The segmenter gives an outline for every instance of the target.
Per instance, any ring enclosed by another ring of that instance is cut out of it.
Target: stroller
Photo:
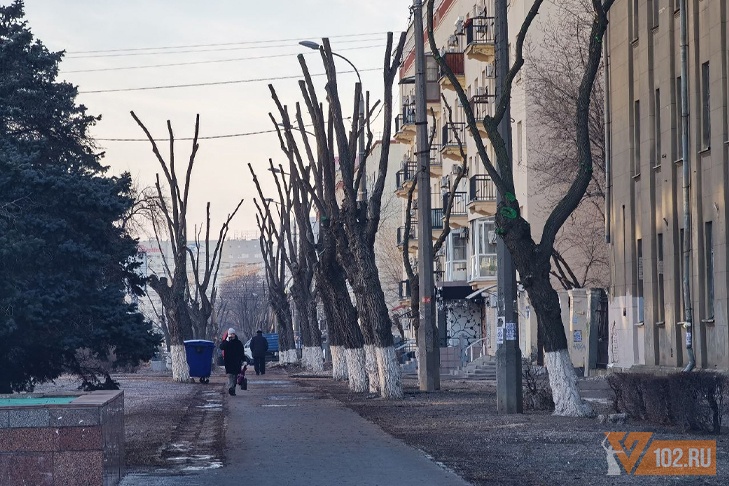
[[[246,370],[248,365],[245,361],[237,377],[237,383],[240,387],[241,390],[247,390],[247,379],[245,375]]]

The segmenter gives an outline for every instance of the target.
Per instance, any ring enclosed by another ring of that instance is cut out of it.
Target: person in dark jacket
[[[258,330],[256,335],[251,339],[250,346],[251,353],[253,357],[254,368],[256,375],[265,374],[265,358],[268,347],[268,342],[265,337],[263,337],[261,330]]]
[[[223,352],[225,369],[227,376],[228,391],[231,396],[236,395],[235,390],[237,376],[240,373],[245,356],[244,344],[238,338],[234,328],[228,328],[227,336],[220,345],[220,348]]]

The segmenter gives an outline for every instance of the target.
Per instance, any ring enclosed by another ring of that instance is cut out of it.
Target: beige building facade
[[[727,370],[729,365],[727,242],[727,189],[729,181],[729,119],[727,111],[729,89],[728,2],[721,0],[687,0],[688,50],[689,161],[682,161],[680,2],[676,0],[617,0],[610,11],[607,44],[607,147],[609,155],[608,185],[610,190],[606,212],[610,242],[611,274],[609,323],[610,333],[609,359],[612,366],[625,368],[637,365],[679,367],[687,365],[686,333],[682,286],[684,271],[689,274],[693,312],[693,344],[698,368]],[[683,162],[689,163],[690,183],[691,244],[684,249]],[[683,269],[682,254],[685,250],[690,253],[690,267]]]
[[[495,230],[496,190],[479,157],[474,139],[466,125],[466,118],[453,86],[432,58],[426,32],[425,66],[428,131],[435,130],[430,155],[430,184],[433,231],[431,235],[418,235],[415,223],[410,235],[411,258],[416,259],[418,244],[432,243],[442,230],[445,193],[456,191],[450,221],[451,231],[435,262],[438,319],[442,345],[468,347],[493,355],[497,347],[496,290],[496,234]],[[470,101],[477,120],[493,112],[496,98],[495,59],[495,24],[493,0],[439,0],[434,5],[434,36],[440,53],[456,76]],[[517,198],[537,240],[550,208],[549,190],[533,166],[537,158],[536,148],[544,149],[533,101],[534,94],[527,90],[530,68],[527,62],[515,81],[512,92],[511,117],[513,163]],[[395,182],[395,193],[405,201],[408,190],[417,174],[415,120],[415,76],[414,31],[411,23],[400,74],[400,109],[395,121],[395,140],[406,147]],[[521,291],[519,297],[520,346],[525,357],[537,349],[537,323],[525,292]],[[515,46],[517,34],[532,2],[528,0],[515,0],[509,4],[509,42]],[[548,22],[557,10],[551,2],[545,2],[528,35],[528,41],[538,54],[542,43],[541,22]],[[466,172],[457,187],[453,187],[464,161],[458,139],[465,154]],[[485,130],[479,134],[494,160]],[[404,280],[401,305],[408,305]],[[398,229],[398,244],[402,243],[403,227]],[[414,222],[419,217],[417,208],[413,213]],[[568,298],[564,293],[566,310]]]

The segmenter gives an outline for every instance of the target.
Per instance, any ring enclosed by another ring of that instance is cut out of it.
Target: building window
[[[652,0],[652,27],[656,29],[659,25],[660,0]]]
[[[701,74],[702,92],[702,149],[708,149],[710,146],[711,128],[710,111],[710,80],[709,61],[702,64]]]
[[[654,126],[655,132],[654,136],[655,142],[655,161],[654,166],[659,167],[661,164],[662,157],[661,140],[661,107],[660,90],[656,88],[655,93],[655,103]]]
[[[705,242],[706,281],[706,309],[709,319],[714,319],[714,295],[715,291],[714,270],[714,254],[712,228],[712,222],[705,222],[705,232],[704,236]]]
[[[665,301],[664,278],[664,246],[662,233],[657,233],[657,265],[658,297],[656,317],[657,321],[662,323],[665,321],[664,312]]]
[[[522,122],[520,121],[516,124],[517,152],[517,161],[518,165],[521,165],[523,158],[523,133]]]
[[[637,99],[634,103],[634,116],[633,143],[634,147],[633,154],[633,175],[640,175],[640,146],[641,142],[640,131],[640,103]]]
[[[497,238],[494,218],[479,219],[473,222],[472,241],[473,242],[471,260],[471,279],[482,279],[496,276],[497,267],[496,250]]]
[[[639,27],[639,6],[640,0],[632,0],[632,5],[631,14],[632,12],[631,21],[631,28],[632,38],[634,41],[638,39]]]
[[[644,322],[644,310],[643,293],[644,289],[643,260],[642,239],[638,239],[637,242],[636,278],[637,288],[636,290],[637,296],[638,309],[637,322]]]
[[[448,237],[448,242],[446,254],[446,281],[465,281],[467,278],[467,238],[464,229],[451,231]]]

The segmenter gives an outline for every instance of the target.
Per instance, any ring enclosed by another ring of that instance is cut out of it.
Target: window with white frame
[[[497,239],[495,223],[493,218],[486,218],[473,221],[472,226],[472,249],[470,275],[470,280],[489,278],[495,277],[497,268],[496,247],[496,243]]]
[[[465,281],[467,277],[467,237],[465,229],[457,229],[450,232],[448,236],[448,241],[446,253],[446,281]]]

